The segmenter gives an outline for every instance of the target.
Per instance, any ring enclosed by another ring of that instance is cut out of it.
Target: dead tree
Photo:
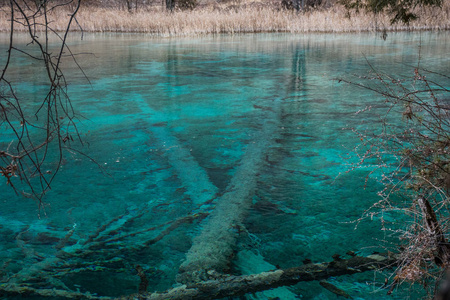
[[[165,0],[165,6],[166,10],[171,11],[173,11],[175,7],[176,1],[174,0]]]

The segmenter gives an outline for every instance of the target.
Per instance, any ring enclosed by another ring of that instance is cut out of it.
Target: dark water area
[[[449,70],[450,35],[446,33],[391,33],[385,41],[375,34],[303,35],[267,34],[160,39],[131,34],[86,34],[82,40],[75,33],[69,43],[90,84],[71,59],[65,59],[63,64],[74,109],[81,115],[78,127],[86,146],[81,150],[98,163],[76,153],[69,153],[40,210],[34,201],[17,195],[0,178],[0,282],[32,283],[39,288],[56,288],[108,296],[119,296],[137,292],[140,280],[135,269],[136,265],[142,266],[149,280],[148,291],[165,290],[175,285],[179,267],[208,218],[198,217],[212,212],[217,202],[234,188],[248,189],[250,203],[234,248],[236,255],[230,263],[230,273],[237,274],[262,272],[276,266],[286,268],[302,265],[306,258],[314,262],[330,261],[335,253],[343,255],[350,250],[362,255],[368,255],[394,245],[395,237],[383,230],[379,216],[354,223],[378,198],[380,174],[373,173],[366,186],[365,179],[370,170],[362,168],[347,173],[355,159],[348,154],[360,141],[350,128],[376,131],[386,110],[383,99],[366,90],[334,80],[341,77],[360,82],[370,70],[369,64],[382,72],[400,79],[413,76],[420,56],[421,66],[447,75]],[[382,286],[388,273],[369,273],[331,278],[329,282],[349,293],[355,299],[420,299],[420,288],[411,292],[407,283],[389,298]],[[37,105],[46,91],[45,78],[38,63],[20,55],[10,67],[10,79],[16,82],[15,89],[33,105]],[[336,295],[321,287],[317,281],[263,294],[248,295],[247,299],[337,299]],[[386,213],[384,219],[401,229],[407,221]],[[7,38],[3,33],[0,37],[0,52],[5,54]],[[12,137],[6,133],[0,136],[1,146],[9,143]],[[177,220],[183,220],[170,232],[163,232]],[[393,122],[401,122],[401,115],[393,115]],[[254,168],[255,172],[246,172],[245,168]],[[356,113],[370,106],[370,111]]]

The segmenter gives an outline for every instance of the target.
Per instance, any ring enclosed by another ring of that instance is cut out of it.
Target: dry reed
[[[255,2],[244,5],[214,6],[199,8],[192,11],[177,11],[170,13],[159,9],[143,10],[131,13],[125,10],[116,9],[85,7],[80,10],[77,19],[82,29],[87,32],[136,32],[147,33],[157,36],[187,36],[226,33],[230,34],[264,32],[287,32],[294,33],[317,32],[357,32],[383,30],[390,31],[413,30],[450,30],[450,0],[445,0],[442,9],[432,8],[421,8],[419,12],[419,19],[410,23],[409,26],[402,24],[391,25],[387,15],[380,15],[376,17],[371,15],[353,13],[349,16],[343,7],[336,5],[328,9],[321,9],[300,13],[279,9]],[[66,21],[67,11],[61,10],[52,14],[52,28],[58,31],[63,31]],[[0,8],[0,31],[8,31],[10,27],[9,21],[8,8]],[[80,30],[80,27],[73,26],[71,30]],[[16,25],[16,30],[26,29]]]

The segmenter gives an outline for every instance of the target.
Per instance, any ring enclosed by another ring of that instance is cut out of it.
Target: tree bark
[[[441,267],[447,265],[449,261],[450,253],[449,245],[446,239],[442,229],[438,221],[434,210],[428,200],[424,197],[418,199],[418,203],[421,210],[429,231],[432,235],[435,241],[437,250],[437,254],[434,258],[436,264]]]
[[[129,13],[130,12],[131,14],[132,10],[132,5],[131,0],[126,0],[127,8]]]
[[[375,254],[367,257],[354,256],[349,259],[333,260],[335,261],[316,264],[310,264],[283,270],[277,270],[250,275],[232,276],[222,275],[222,277],[215,279],[181,286],[162,293],[158,293],[134,295],[119,298],[117,299],[126,300],[136,299],[143,300],[185,300],[189,299],[204,300],[218,299],[228,297],[235,297],[279,287],[293,285],[299,282],[306,281],[322,280],[334,276],[346,275],[368,271],[377,270],[394,266],[397,261],[397,256],[393,254],[388,255]]]

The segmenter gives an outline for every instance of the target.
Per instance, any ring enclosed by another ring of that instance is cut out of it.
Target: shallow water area
[[[333,254],[344,254],[350,250],[365,256],[381,249],[381,241],[390,238],[381,228],[379,219],[363,220],[355,230],[355,222],[370,205],[379,200],[376,193],[381,189],[375,173],[365,188],[366,169],[349,172],[348,152],[360,141],[349,128],[366,129],[376,128],[386,109],[382,99],[367,91],[335,80],[343,77],[358,80],[370,70],[369,64],[385,73],[401,78],[412,76],[420,54],[420,64],[431,70],[445,74],[449,69],[450,33],[390,33],[385,41],[376,34],[345,35],[315,34],[308,35],[266,34],[159,39],[135,34],[85,34],[82,41],[79,34],[73,33],[69,44],[89,82],[71,60],[66,59],[63,64],[73,105],[81,115],[78,127],[86,146],[81,150],[97,162],[76,153],[68,153],[41,210],[32,200],[16,195],[1,182],[0,243],[0,282],[6,282],[17,273],[23,282],[39,281],[42,288],[56,287],[108,296],[119,296],[137,292],[140,280],[135,265],[142,266],[149,280],[148,291],[165,290],[175,285],[178,270],[192,244],[224,195],[237,188],[247,189],[251,203],[240,228],[229,271],[234,274],[257,272],[269,265],[285,268],[302,265],[305,258],[315,262],[330,261]],[[39,102],[46,89],[39,63],[20,57],[11,66],[9,75],[19,93],[34,103]],[[380,289],[384,282],[384,275],[368,273],[328,279],[356,299],[385,299],[387,290]],[[299,299],[337,299],[336,295],[321,287],[318,282],[299,284],[289,289]],[[254,262],[245,270],[238,254],[251,251]],[[390,299],[420,298],[401,288]],[[54,259],[39,272],[42,278],[33,274],[30,266]],[[0,34],[0,53],[6,50],[7,36]],[[0,136],[0,144],[9,143],[9,136]],[[257,294],[254,299],[269,299],[267,295]],[[72,229],[72,234],[65,243],[60,243]],[[256,172],[246,172],[245,165],[254,168]],[[372,107],[362,115],[355,112]],[[243,178],[237,184],[232,179]]]

